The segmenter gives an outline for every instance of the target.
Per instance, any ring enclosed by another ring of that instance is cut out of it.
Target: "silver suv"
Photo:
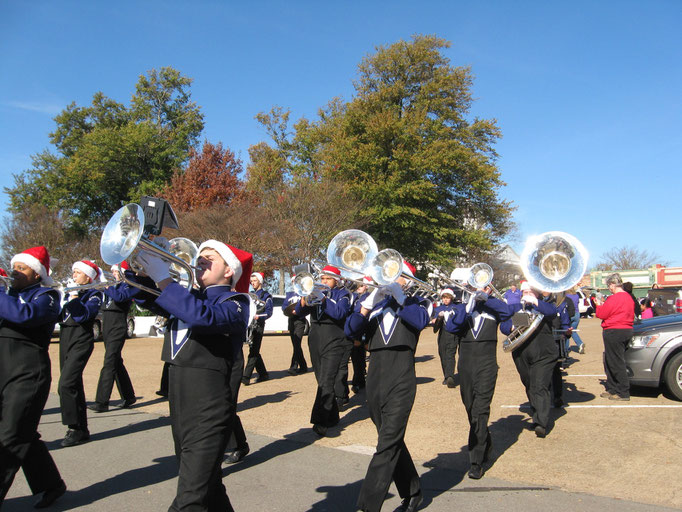
[[[625,360],[631,384],[653,387],[659,387],[663,382],[676,399],[682,401],[682,314],[670,314],[649,319],[636,321],[633,327],[633,338],[625,353]]]

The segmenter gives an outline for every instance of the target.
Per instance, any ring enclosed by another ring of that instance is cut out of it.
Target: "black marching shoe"
[[[308,367],[301,367],[303,368],[299,368],[296,370],[296,374],[301,375],[299,374],[304,374],[308,372]]]
[[[90,437],[89,431],[86,429],[72,429],[68,429],[64,439],[62,440],[61,445],[63,447],[69,447],[77,445],[82,444],[88,441]]]
[[[320,424],[314,424],[313,427],[313,431],[321,437],[325,437],[327,432],[327,427],[324,426]]]
[[[86,407],[96,413],[99,413],[108,412],[109,410],[108,404],[104,404],[97,402]]]
[[[446,378],[446,384],[448,388],[455,388],[456,386],[456,384],[453,376],[450,376]]]
[[[55,488],[44,491],[41,496],[39,500],[34,504],[34,508],[44,508],[48,507],[54,503],[58,498],[65,494],[66,490],[66,485],[62,479],[59,484]]]
[[[290,367],[287,371],[288,374],[293,376],[298,374],[297,369],[296,367]]]
[[[484,471],[481,465],[479,464],[473,463],[470,468],[468,472],[468,474],[469,478],[474,479],[479,479],[483,477]]]
[[[168,392],[163,390],[158,390],[154,393],[157,395],[161,397],[167,398],[168,396]]]
[[[536,436],[540,438],[545,438],[546,434],[546,428],[540,425],[536,425],[534,429]]]
[[[269,380],[269,374],[265,373],[267,374],[259,375],[256,379],[256,383],[260,383]]]
[[[236,450],[227,454],[225,458],[225,462],[229,464],[233,464],[238,462],[242,460],[248,454],[250,450],[248,443],[244,447]]]
[[[129,408],[134,404],[136,403],[137,399],[135,397],[131,398],[125,399],[123,403],[120,407],[126,409],[124,408]]]
[[[408,498],[403,499],[401,507],[401,510],[405,512],[415,512],[423,500],[423,495],[421,489],[417,494],[412,496]]]

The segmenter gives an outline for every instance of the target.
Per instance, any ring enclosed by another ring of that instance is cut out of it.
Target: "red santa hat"
[[[337,281],[341,279],[341,274],[339,269],[338,268],[331,265],[326,265],[322,270],[321,274],[327,276],[332,277],[337,280]]]
[[[126,259],[119,264],[116,264],[112,265],[111,270],[114,271],[118,271],[121,269],[126,270],[130,270],[130,267]]]
[[[54,282],[50,276],[50,257],[47,249],[43,246],[36,246],[14,256],[11,261],[12,266],[16,263],[23,263],[36,272],[40,277],[43,284],[50,287]]]
[[[259,282],[262,285],[264,281],[264,273],[260,272],[254,272],[251,274],[251,278],[253,278],[255,277]]]
[[[9,277],[6,271],[2,268],[0,268],[0,276],[5,277]]]
[[[411,277],[415,277],[416,270],[414,266],[405,260],[403,260],[403,272],[404,272]]]
[[[362,281],[363,284],[370,285],[374,284],[374,283],[373,279],[369,276],[363,276]]]
[[[72,271],[78,270],[87,275],[91,282],[98,281],[102,274],[100,268],[93,262],[89,260],[84,260],[76,261],[72,266]]]
[[[199,246],[199,254],[205,249],[212,249],[216,251],[230,267],[234,272],[231,283],[234,290],[241,293],[247,293],[249,289],[249,276],[250,278],[253,262],[253,258],[252,254],[216,240],[211,239],[204,242]]]
[[[531,287],[528,282],[524,280],[525,281],[521,281],[520,285],[520,289],[522,292],[531,290]]]
[[[440,295],[441,297],[445,295],[450,295],[453,299],[455,295],[455,294],[453,290],[450,288],[446,288],[442,290],[441,289]]]

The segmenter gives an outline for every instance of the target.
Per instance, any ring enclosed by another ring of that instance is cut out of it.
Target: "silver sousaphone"
[[[140,250],[145,250],[158,256],[170,264],[171,275],[173,279],[182,283],[189,289],[193,288],[195,280],[193,263],[196,259],[198,251],[196,245],[188,239],[180,238],[170,240],[170,252],[154,243],[144,234],[145,218],[143,209],[137,204],[133,203],[121,207],[111,218],[105,227],[101,237],[100,250],[102,260],[109,265],[119,264],[126,259],[133,270],[137,271],[141,270],[135,259]],[[121,273],[122,280],[128,284],[155,295],[161,294],[157,290],[141,285],[128,279]]]
[[[568,290],[580,282],[587,268],[588,252],[582,244],[573,236],[567,233],[558,231],[549,231],[528,239],[520,257],[520,264],[523,274],[531,287],[545,292],[556,293]],[[530,317],[527,325],[518,326],[503,342],[503,351],[512,352],[526,342],[542,321],[544,316],[538,313],[529,313]]]

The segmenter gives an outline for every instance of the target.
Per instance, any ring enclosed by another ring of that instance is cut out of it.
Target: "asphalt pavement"
[[[168,417],[132,409],[111,409],[109,413],[89,414],[91,442],[64,449],[60,444],[66,429],[61,423],[57,396],[51,394],[39,429],[67,484],[68,490],[49,510],[116,511],[166,511],[175,494],[177,469]],[[316,436],[308,427],[279,439],[247,432],[251,452],[242,462],[224,467],[224,482],[236,511],[308,511],[319,512],[354,511],[356,499],[371,456],[360,447],[332,448],[316,445]],[[416,461],[420,473],[425,500],[421,508],[436,512],[457,510],[478,511],[503,509],[507,512],[552,511],[596,511],[640,512],[674,510],[668,508],[502,480],[486,476],[480,480],[470,480],[462,470],[451,470],[438,465],[427,466]],[[20,471],[2,507],[3,512],[31,510],[36,498],[32,496]],[[401,504],[393,485],[382,510],[394,512]]]

